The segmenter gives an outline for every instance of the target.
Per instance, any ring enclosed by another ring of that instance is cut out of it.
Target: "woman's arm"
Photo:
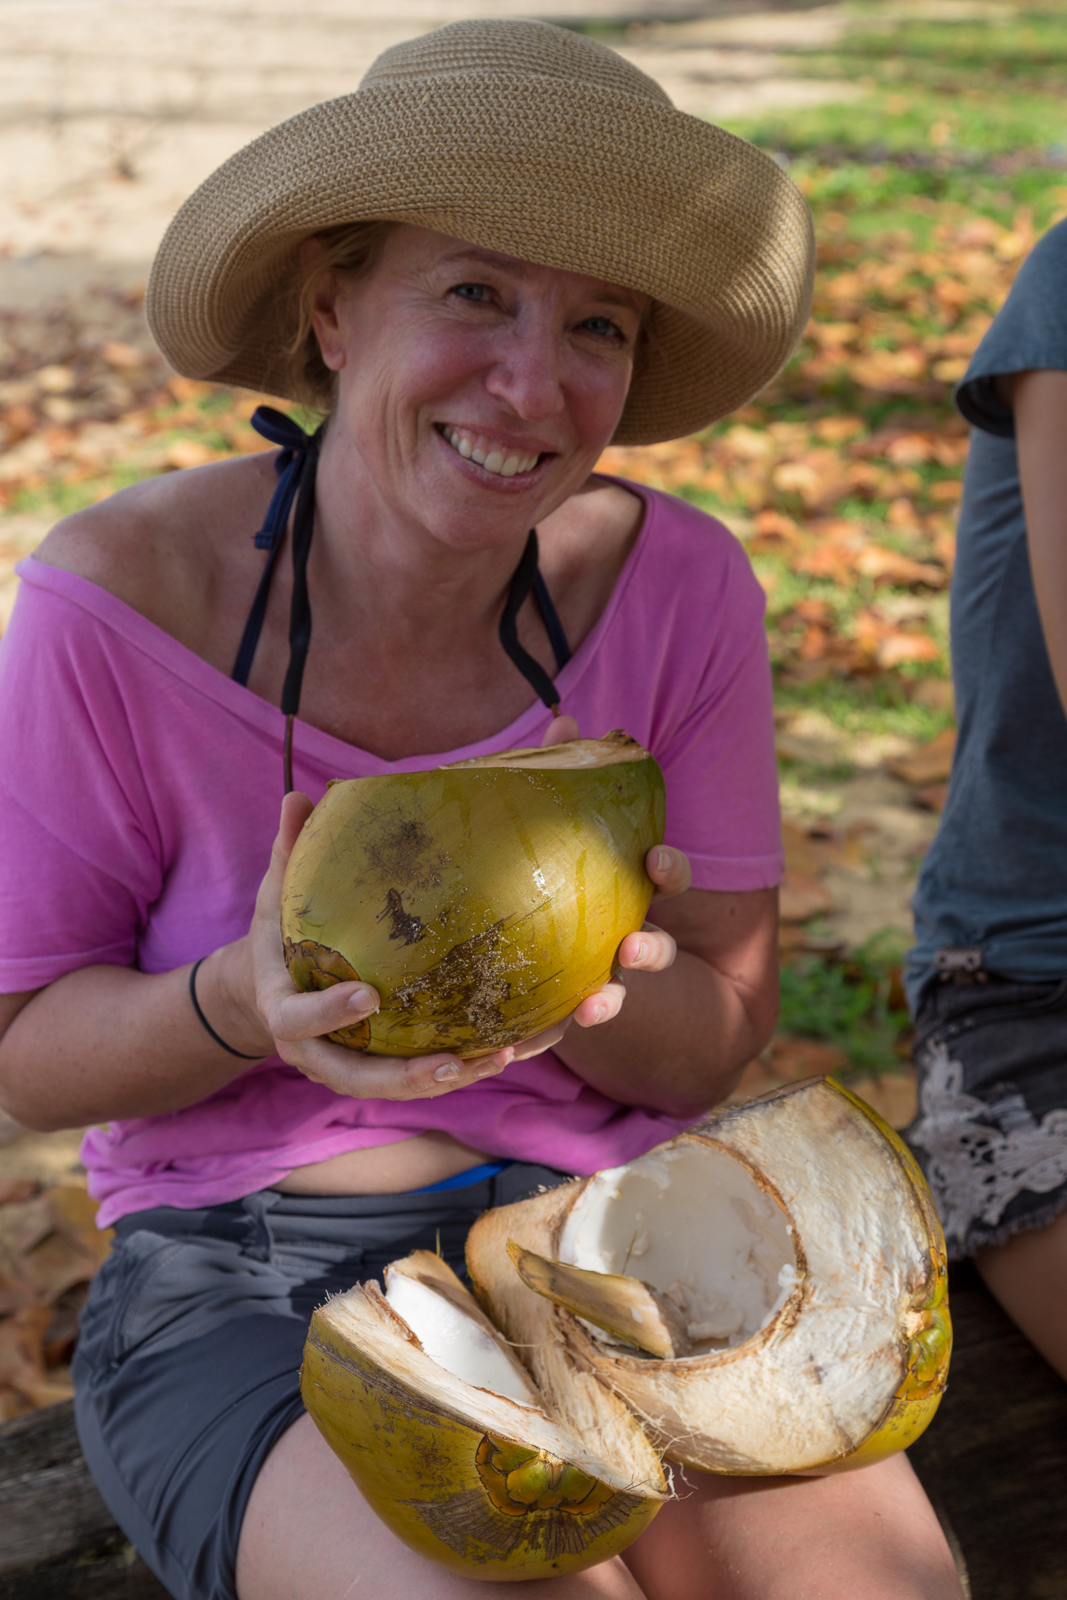
[[[45,1132],[121,1118],[155,1115],[184,1108],[221,1088],[249,1066],[216,1046],[195,1017],[188,992],[189,966],[162,975],[148,975],[121,966],[97,965],[73,971],[39,991],[0,996],[0,1105],[22,1124]],[[207,1014],[215,1025],[207,981],[197,991]],[[235,1038],[235,1047],[252,1049]]]
[[[98,965],[74,971],[35,993],[0,996],[0,1105],[24,1125],[45,1131],[116,1119],[159,1115],[193,1105],[239,1076],[250,1066],[215,1043],[196,1017],[189,994],[189,965],[157,976],[122,967]],[[259,1059],[275,1054],[338,1093],[365,1098],[432,1098],[501,1069],[515,1056],[511,1049],[468,1063],[446,1053],[407,1059],[367,1056],[331,1043],[321,1035],[363,1019],[377,1008],[378,996],[367,984],[343,983],[321,993],[299,994],[293,987],[282,956],[279,922],[280,889],[286,861],[312,804],[303,795],[287,795],[268,870],[261,885],[249,935],[217,949],[198,969],[197,998],[213,1029],[235,1049]]]
[[[1031,370],[998,379],[998,389],[1014,409],[1017,448],[1031,569],[1044,638],[1061,703],[1067,711],[1067,372],[1055,370]]]

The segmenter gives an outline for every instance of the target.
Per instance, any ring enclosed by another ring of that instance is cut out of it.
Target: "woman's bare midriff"
[[[402,1141],[347,1152],[325,1160],[299,1167],[272,1187],[287,1193],[314,1195],[398,1194],[429,1186],[486,1162],[490,1157],[459,1142],[446,1133],[431,1131]]]

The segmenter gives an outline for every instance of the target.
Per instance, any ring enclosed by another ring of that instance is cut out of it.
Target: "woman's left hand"
[[[620,944],[616,960],[623,973],[613,977],[605,986],[581,1002],[571,1018],[580,1026],[589,1027],[612,1020],[620,1012],[625,996],[625,971],[658,972],[673,966],[677,953],[677,941],[669,934],[646,920],[640,930],[626,936]],[[658,845],[647,853],[645,868],[655,887],[654,900],[671,898],[685,892],[691,886],[691,870],[687,856],[676,849]]]

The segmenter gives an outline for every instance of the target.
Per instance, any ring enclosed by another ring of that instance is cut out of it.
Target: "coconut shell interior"
[[[943,1243],[920,1182],[867,1107],[828,1080],[815,1080],[724,1113],[633,1163],[482,1217],[470,1236],[467,1260],[484,1305],[514,1341],[539,1340],[531,1365],[538,1377],[548,1349],[566,1348],[572,1361],[625,1399],[669,1458],[703,1470],[758,1474],[820,1471],[848,1461],[877,1436],[905,1393],[915,1392],[909,1425],[918,1433],[936,1407],[947,1365]],[[587,1271],[638,1276],[679,1307],[692,1353],[659,1360],[600,1325],[535,1291],[515,1270],[509,1244]]]

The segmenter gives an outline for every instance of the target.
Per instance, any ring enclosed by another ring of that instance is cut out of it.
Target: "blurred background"
[[[154,250],[174,209],[221,160],[258,133],[309,104],[351,90],[381,48],[464,15],[534,14],[600,37],[660,81],[681,108],[721,123],[771,152],[809,197],[820,241],[815,313],[806,338],[785,373],[746,410],[689,441],[606,454],[604,468],[665,488],[720,516],[746,544],[767,597],[788,865],[783,892],[783,1002],[779,1036],[742,1081],[743,1096],[819,1071],[839,1073],[898,1127],[910,1121],[915,1103],[898,963],[909,939],[909,893],[943,805],[955,734],[946,637],[956,509],[968,440],[951,392],[1035,238],[1067,213],[1067,17],[1062,6],[986,0],[855,0],[849,4],[604,0],[277,0],[0,0],[0,624],[11,613],[16,565],[58,517],[141,477],[264,447],[247,422],[261,397],[176,378],[154,352],[142,319],[143,290]],[[102,1248],[77,1165],[77,1135],[33,1136],[0,1121],[0,1419],[64,1396],[79,1303]]]

